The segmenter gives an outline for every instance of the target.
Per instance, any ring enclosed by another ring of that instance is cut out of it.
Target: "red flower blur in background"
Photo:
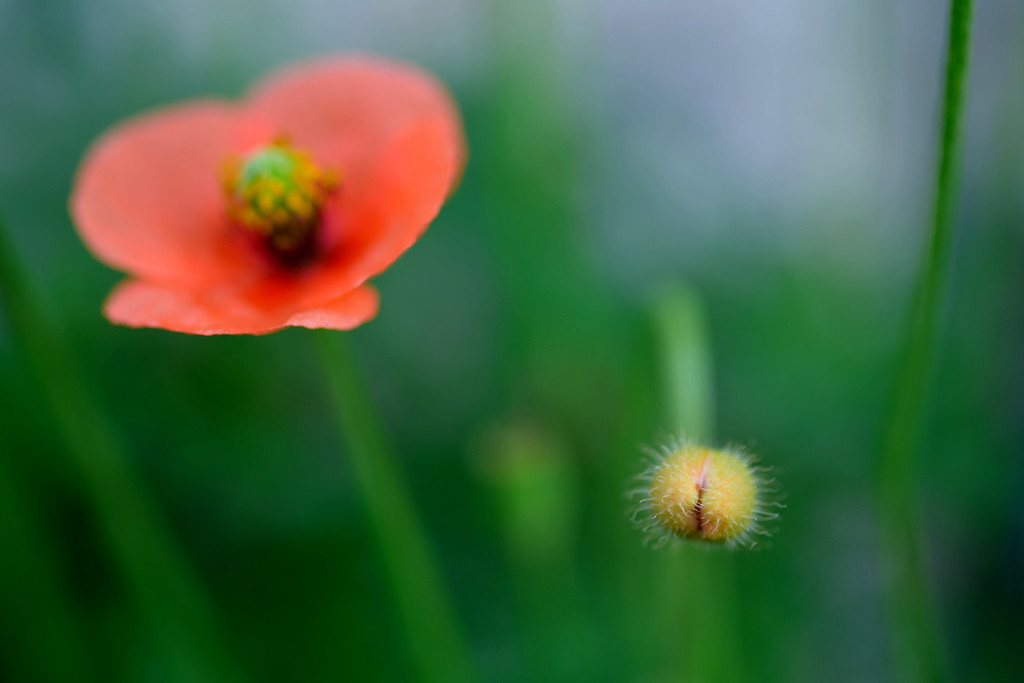
[[[365,282],[386,268],[422,234],[458,181],[466,152],[458,112],[443,86],[416,67],[368,57],[335,57],[299,64],[275,73],[258,84],[243,101],[199,100],[155,111],[116,126],[94,144],[79,168],[70,203],[72,217],[85,244],[102,261],[133,276],[116,287],[105,304],[105,315],[114,323],[200,334],[266,333],[288,326],[351,329],[376,316],[378,293]]]

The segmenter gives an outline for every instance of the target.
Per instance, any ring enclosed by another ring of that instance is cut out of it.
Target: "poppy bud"
[[[752,536],[766,533],[757,526],[761,519],[778,517],[775,513],[767,512],[762,497],[765,483],[758,474],[764,469],[753,466],[750,456],[728,450],[717,450],[686,443],[674,443],[657,454],[657,462],[640,477],[644,485],[635,492],[640,501],[634,517],[649,532],[666,540],[672,537],[753,546]]]

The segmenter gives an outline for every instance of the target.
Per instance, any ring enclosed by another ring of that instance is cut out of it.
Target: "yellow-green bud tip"
[[[676,442],[657,453],[657,461],[641,476],[642,486],[634,492],[640,502],[633,517],[644,529],[663,541],[671,538],[692,539],[715,543],[754,545],[752,538],[765,533],[758,521],[778,516],[767,511],[763,498],[765,482],[758,476],[762,468],[754,467],[750,456],[729,450],[716,450],[693,444]]]

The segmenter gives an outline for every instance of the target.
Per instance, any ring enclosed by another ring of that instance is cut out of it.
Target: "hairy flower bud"
[[[766,482],[759,475],[763,468],[755,467],[749,455],[729,450],[717,450],[677,441],[656,454],[657,461],[640,477],[644,485],[633,492],[640,501],[633,518],[648,532],[664,541],[673,538],[693,539],[711,542],[754,546],[754,536],[766,534],[758,525],[762,519],[778,517],[767,509],[763,497]]]

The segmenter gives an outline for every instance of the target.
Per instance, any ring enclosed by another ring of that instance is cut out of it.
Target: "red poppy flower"
[[[162,109],[116,126],[95,143],[80,166],[70,202],[71,214],[83,241],[100,260],[133,276],[114,289],[105,305],[105,315],[114,323],[200,334],[266,333],[288,326],[351,329],[373,318],[379,305],[376,291],[365,282],[386,268],[422,234],[456,184],[465,156],[459,115],[444,88],[429,75],[411,66],[365,57],[326,58],[288,68],[261,81],[242,102],[202,100]]]

